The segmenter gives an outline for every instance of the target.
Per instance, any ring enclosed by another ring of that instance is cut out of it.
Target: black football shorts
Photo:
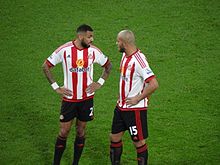
[[[148,133],[147,118],[147,110],[142,110],[126,111],[122,111],[117,108],[119,107],[116,107],[114,111],[114,114],[112,124],[112,129],[111,133],[114,134],[116,134],[128,130],[131,137],[133,141],[137,141],[145,139],[148,137]]]
[[[93,99],[89,99],[81,102],[67,102],[63,100],[62,102],[60,116],[60,122],[67,122],[75,118],[75,117],[81,121],[89,121],[93,120],[94,116],[94,110],[93,103]]]

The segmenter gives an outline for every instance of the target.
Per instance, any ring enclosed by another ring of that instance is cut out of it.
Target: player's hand
[[[58,94],[59,94],[63,96],[72,96],[72,91],[64,87],[61,87],[55,90]]]
[[[92,83],[87,87],[86,92],[88,93],[92,93],[101,88],[101,84],[97,83],[98,82],[94,82]]]
[[[126,103],[128,107],[130,107],[139,103],[140,99],[139,100],[139,95],[136,95],[138,96],[127,98],[126,99]]]

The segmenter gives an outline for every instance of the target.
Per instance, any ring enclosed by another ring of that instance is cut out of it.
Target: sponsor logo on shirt
[[[86,67],[83,67],[85,62],[84,61],[83,59],[78,59],[76,62],[77,67],[73,68],[70,68],[69,71],[72,72],[78,72],[76,73],[85,72],[89,72],[90,68],[88,67],[84,68]]]
[[[77,67],[82,68],[84,65],[84,60],[82,59],[78,59],[76,62]]]
[[[70,68],[69,71],[72,72],[78,72],[76,73],[83,72],[89,72],[90,68],[89,67],[85,68],[80,68],[76,67],[78,68]]]

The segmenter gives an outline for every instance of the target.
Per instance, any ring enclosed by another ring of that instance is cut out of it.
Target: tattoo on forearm
[[[103,72],[102,77],[105,79],[107,79],[109,75],[112,68],[112,64],[110,62],[105,68]]]
[[[48,81],[48,82],[52,84],[54,82],[55,82],[53,78],[52,74],[48,66],[44,65],[43,67],[43,71]]]

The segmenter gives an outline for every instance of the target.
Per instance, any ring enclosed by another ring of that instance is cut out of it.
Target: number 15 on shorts
[[[137,135],[138,132],[136,126],[131,126],[130,128],[129,126],[130,135]]]

